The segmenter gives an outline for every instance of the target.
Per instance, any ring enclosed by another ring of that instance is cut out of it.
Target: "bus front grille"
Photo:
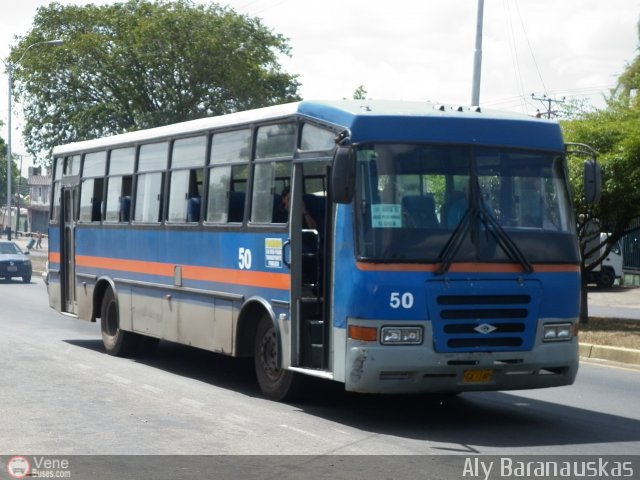
[[[516,351],[530,350],[533,346],[537,324],[537,310],[538,284],[525,285],[501,281],[467,282],[461,281],[444,284],[435,281],[430,287],[429,304],[432,322],[434,347],[436,351],[445,353],[460,352]],[[517,289],[517,293],[508,293]]]

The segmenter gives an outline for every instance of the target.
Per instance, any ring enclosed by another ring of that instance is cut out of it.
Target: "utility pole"
[[[536,97],[533,92],[531,95],[532,100],[540,101],[546,104],[547,111],[546,112],[547,118],[550,119],[552,114],[556,114],[559,112],[556,110],[552,110],[552,103],[565,103],[565,97],[563,97],[560,100],[551,98],[545,94],[541,97]]]
[[[483,18],[484,0],[478,0],[477,20],[474,58],[471,106],[479,106],[480,102],[480,88],[481,74],[482,52],[482,40]]]

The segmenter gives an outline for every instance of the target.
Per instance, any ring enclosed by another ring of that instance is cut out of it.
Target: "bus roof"
[[[555,122],[519,114],[482,110],[476,107],[453,107],[423,102],[354,100],[336,101],[304,101],[239,112],[215,117],[210,117],[59,146],[54,148],[52,153],[56,156],[79,152],[136,144],[152,140],[201,133],[213,129],[245,125],[282,119],[296,115],[329,123],[337,127],[349,130],[352,142],[429,142],[488,145],[563,151],[564,147],[559,125]]]

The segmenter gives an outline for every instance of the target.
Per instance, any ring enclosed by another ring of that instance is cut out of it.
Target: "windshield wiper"
[[[445,245],[439,256],[441,262],[436,272],[437,275],[442,275],[448,271],[467,234],[476,223],[474,230],[475,231],[476,245],[479,232],[479,225],[473,220],[479,220],[481,224],[485,226],[486,230],[494,239],[507,256],[521,265],[525,273],[533,273],[533,267],[515,243],[498,222],[481,202],[480,208],[468,207],[453,233]]]
[[[469,205],[461,219],[439,255],[441,262],[436,272],[437,276],[447,272],[461,247],[467,234],[471,231],[472,235],[472,243],[479,249],[480,223],[484,226],[507,256],[521,265],[524,272],[529,273],[533,272],[533,267],[516,244],[493,216],[482,200],[480,187],[477,174],[475,159],[471,160],[471,173],[469,181]],[[476,252],[476,257],[480,256]]]
[[[467,234],[471,227],[472,219],[475,215],[468,206],[461,219],[458,223],[454,231],[446,243],[439,256],[441,262],[436,272],[437,275],[442,275],[448,271],[453,261]]]
[[[517,261],[522,267],[525,273],[533,273],[533,267],[516,244],[499,223],[483,204],[481,212],[479,210],[480,219],[487,229],[487,230],[494,238],[496,242],[511,259]]]

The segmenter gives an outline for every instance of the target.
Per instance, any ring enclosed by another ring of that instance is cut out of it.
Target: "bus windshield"
[[[393,262],[441,262],[447,246],[457,228],[456,239],[460,244],[449,261],[573,263],[579,260],[575,237],[575,226],[568,193],[563,156],[554,153],[471,146],[408,144],[368,144],[358,146],[357,205],[358,256],[362,260]],[[461,235],[462,223],[468,226]]]

